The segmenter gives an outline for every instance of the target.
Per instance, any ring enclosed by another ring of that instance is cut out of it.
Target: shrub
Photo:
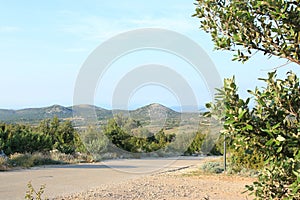
[[[201,168],[204,172],[215,173],[222,173],[224,170],[223,164],[220,162],[208,162],[204,163],[201,167]]]
[[[231,166],[232,167],[234,171],[239,172],[243,170],[248,170],[252,169],[255,170],[259,170],[263,168],[264,164],[264,160],[263,155],[259,154],[256,150],[246,150],[246,149],[241,147],[241,148],[234,150],[230,150],[231,152],[230,160]]]
[[[248,92],[253,95],[256,104],[252,110],[249,107],[250,98],[244,100],[239,98],[237,91],[237,87],[234,79],[225,79],[223,89],[219,90],[219,102],[224,101],[224,129],[222,132],[227,136],[229,144],[235,151],[232,157],[234,158],[233,163],[238,167],[242,167],[259,168],[263,165],[258,181],[247,188],[260,199],[300,199],[300,136],[299,132],[300,122],[300,81],[294,73],[289,72],[284,80],[276,79],[276,72],[270,72],[268,78],[262,80],[268,85],[260,90],[257,88],[253,91]]]
[[[85,162],[89,162],[93,161],[93,157],[90,155],[85,153],[81,153],[69,154],[63,153],[55,149],[50,151],[48,157],[53,161],[59,163],[76,163]]]
[[[27,185],[28,189],[26,192],[25,196],[25,200],[42,200],[42,196],[44,192],[45,188],[45,185],[41,185],[38,191],[36,191],[30,181]]]
[[[4,171],[8,169],[8,165],[7,160],[6,158],[0,156],[0,171]]]
[[[61,162],[59,161],[52,160],[50,157],[41,153],[36,153],[32,154],[28,153],[24,154],[16,153],[12,155],[11,155],[8,161],[9,164],[14,167],[22,167],[27,168],[39,165],[59,164],[61,164]]]

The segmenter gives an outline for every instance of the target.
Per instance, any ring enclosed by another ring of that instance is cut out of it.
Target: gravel
[[[150,175],[114,184],[105,185],[100,187],[90,189],[89,191],[73,194],[66,196],[62,196],[54,198],[56,200],[132,200],[227,200],[233,200],[254,199],[241,192],[245,191],[245,185],[250,184],[255,180],[252,178],[248,178],[221,174],[217,175],[207,174],[196,174],[192,175],[190,172],[196,169],[192,168]]]

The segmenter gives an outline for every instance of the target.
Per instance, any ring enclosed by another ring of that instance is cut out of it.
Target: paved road
[[[152,159],[112,160],[95,163],[87,164],[66,165],[38,167],[26,170],[18,170],[6,172],[0,172],[0,200],[9,200],[24,199],[25,193],[27,189],[27,183],[31,180],[34,187],[37,188],[42,184],[46,184],[45,194],[44,197],[49,197],[49,198],[60,195],[83,191],[106,184],[118,183],[118,182],[136,178],[138,177],[155,173],[159,173],[163,171],[174,170],[188,166],[197,165],[201,162],[202,158],[198,157],[182,157],[178,158]]]

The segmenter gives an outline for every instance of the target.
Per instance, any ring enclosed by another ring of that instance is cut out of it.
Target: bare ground
[[[199,166],[206,162],[221,158],[197,157],[181,157],[179,158],[156,158],[111,160],[95,163],[55,166],[45,166],[37,167],[25,170],[15,170],[0,173],[0,199],[9,200],[24,199],[27,183],[31,180],[35,189],[44,184],[46,185],[44,197],[57,200],[80,200],[85,199],[98,200],[113,200],[117,199],[130,200],[135,199],[144,200],[208,200],[227,199],[234,200],[253,199],[242,193],[245,189],[245,185],[252,183],[255,179],[221,174],[217,175],[199,173]]]
[[[235,200],[252,199],[254,198],[242,193],[245,189],[245,185],[253,183],[252,182],[256,179],[222,174],[217,175],[198,173],[190,173],[197,170],[195,166],[179,170],[149,175],[126,181],[115,184],[105,185],[101,187],[94,188],[88,191],[83,192],[62,197],[63,196],[55,198],[56,200],[60,199],[69,200],[81,200],[85,199],[100,200],[116,200],[114,199],[127,200],[185,200]]]

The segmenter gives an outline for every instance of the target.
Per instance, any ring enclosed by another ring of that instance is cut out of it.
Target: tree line
[[[120,115],[116,115],[113,119],[108,120],[107,124],[99,128],[91,126],[77,131],[69,120],[61,120],[56,117],[49,119],[42,120],[37,126],[22,124],[12,124],[0,123],[0,150],[3,150],[6,155],[11,155],[15,153],[30,153],[39,152],[46,153],[52,150],[57,150],[62,153],[69,154],[73,154],[76,152],[98,155],[114,151],[111,147],[113,146],[131,153],[147,153],[165,149],[171,143],[176,139],[177,135],[174,133],[167,133],[162,129],[155,133],[150,131],[141,125],[140,121],[136,120]],[[210,139],[206,140],[208,134],[199,130],[183,154],[188,155],[203,153],[203,147],[208,146],[214,146],[214,148],[205,153],[220,154],[220,146],[214,145],[214,140]]]
[[[56,149],[63,153],[70,154],[80,151],[84,150],[84,148],[77,131],[74,128],[70,121],[60,121],[56,116],[52,119],[48,119],[41,121],[38,126],[33,126],[22,124],[12,124],[0,123],[0,149],[3,150],[6,155],[10,155],[16,153],[24,153],[43,152],[47,152],[51,150]]]

